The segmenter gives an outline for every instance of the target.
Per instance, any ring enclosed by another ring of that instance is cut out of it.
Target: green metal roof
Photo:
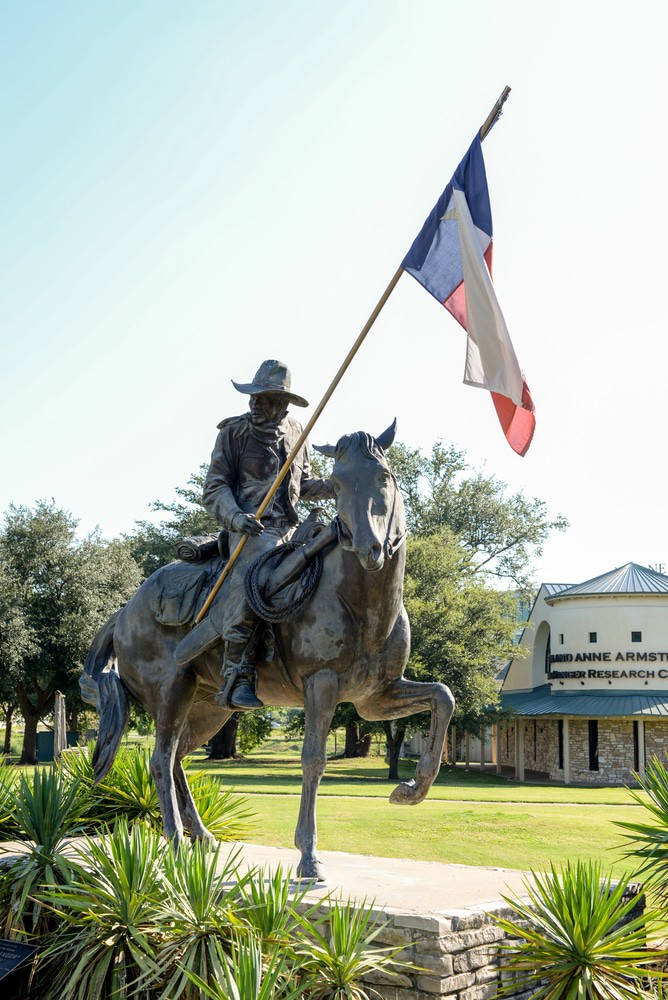
[[[608,717],[637,716],[668,717],[668,692],[655,694],[632,691],[620,692],[593,691],[585,693],[551,693],[549,685],[546,684],[529,692],[501,692],[501,707],[522,716],[551,716]]]
[[[547,603],[551,604],[566,598],[593,596],[640,594],[668,594],[668,576],[631,562],[585,582],[568,587],[561,587],[557,590],[553,585],[546,598]]]

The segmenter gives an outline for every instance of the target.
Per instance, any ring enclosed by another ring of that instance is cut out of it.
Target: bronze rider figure
[[[218,632],[224,639],[222,674],[225,682],[233,673],[236,678],[229,697],[229,707],[246,710],[262,707],[254,691],[255,642],[254,635],[258,622],[246,599],[244,581],[248,566],[263,553],[289,539],[299,522],[295,506],[300,497],[310,500],[330,498],[333,493],[328,481],[311,477],[309,451],[306,443],[301,447],[279,489],[260,521],[254,515],[302,431],[301,425],[287,413],[288,405],[309,406],[305,399],[291,391],[291,374],[286,365],[276,360],[265,360],[250,383],[232,383],[238,391],[250,396],[248,412],[221,421],[203,491],[203,505],[230,534],[230,551],[234,550],[242,535],[249,536],[218,598],[209,611]]]

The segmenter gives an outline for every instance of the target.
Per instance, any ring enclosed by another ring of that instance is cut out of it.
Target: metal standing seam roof
[[[559,590],[550,590],[549,595],[546,599],[549,603],[558,600],[572,597],[614,594],[668,594],[668,576],[638,564],[631,562],[577,585],[562,588],[558,585],[545,585],[547,589],[559,587]]]
[[[501,692],[501,704],[503,708],[511,709],[515,714],[523,716],[562,716],[601,717],[641,716],[668,717],[668,691],[654,694],[639,692],[614,693],[602,692],[552,694],[547,684],[528,692]]]

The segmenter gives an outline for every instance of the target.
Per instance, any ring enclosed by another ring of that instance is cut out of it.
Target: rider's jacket
[[[203,504],[223,527],[230,530],[233,516],[240,511],[255,514],[302,430],[301,425],[289,415],[275,428],[267,430],[255,427],[250,421],[250,412],[242,415],[225,419],[218,424],[219,432],[212,454],[203,492]],[[300,496],[306,499],[328,499],[334,494],[328,481],[311,477],[308,446],[304,444],[299,450],[286,477],[262,518],[262,522],[285,521],[296,526],[300,522],[295,507]]]

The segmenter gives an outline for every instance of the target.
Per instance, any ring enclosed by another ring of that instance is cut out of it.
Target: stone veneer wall
[[[570,764],[570,782],[577,784],[602,785],[633,785],[634,753],[632,719],[598,718],[599,771],[589,771],[588,718],[571,718],[569,726]],[[558,766],[558,719],[524,718],[500,724],[501,746],[500,762],[503,767],[515,768],[515,725],[524,726],[524,759],[525,771],[544,772],[554,781],[564,781],[564,772]],[[645,745],[647,762],[655,755],[664,760],[668,759],[668,720],[645,720]],[[506,731],[508,731],[508,749],[506,752]],[[536,751],[534,755],[534,731]]]
[[[401,947],[400,958],[419,966],[420,970],[406,970],[397,974],[373,973],[364,978],[364,982],[376,989],[385,1000],[491,1000],[497,993],[501,976],[499,943],[506,935],[494,923],[492,914],[507,916],[513,915],[505,903],[496,902],[483,909],[476,907],[453,910],[438,916],[401,913],[393,910],[378,910],[376,920],[388,924],[373,942],[381,946]],[[509,996],[525,999],[530,993],[519,991]]]
[[[494,921],[495,916],[513,917],[513,913],[502,900],[484,905],[446,911],[438,915],[426,915],[403,913],[393,909],[377,910],[374,915],[376,922],[386,924],[375,940],[376,944],[401,948],[400,958],[421,968],[417,970],[405,970],[397,974],[375,973],[365,977],[364,982],[376,989],[385,1000],[489,1000],[496,996],[501,981],[508,979],[503,970],[503,952],[499,946],[507,937]],[[632,919],[641,914],[644,908],[644,897],[641,883],[631,883],[626,898],[634,896],[638,902],[626,919]],[[517,1000],[529,998],[534,991],[525,992],[519,989],[506,995]],[[326,902],[319,911],[324,915],[328,914]]]
[[[645,721],[645,746],[646,760],[649,762],[654,755],[664,762],[668,759],[668,721]]]

